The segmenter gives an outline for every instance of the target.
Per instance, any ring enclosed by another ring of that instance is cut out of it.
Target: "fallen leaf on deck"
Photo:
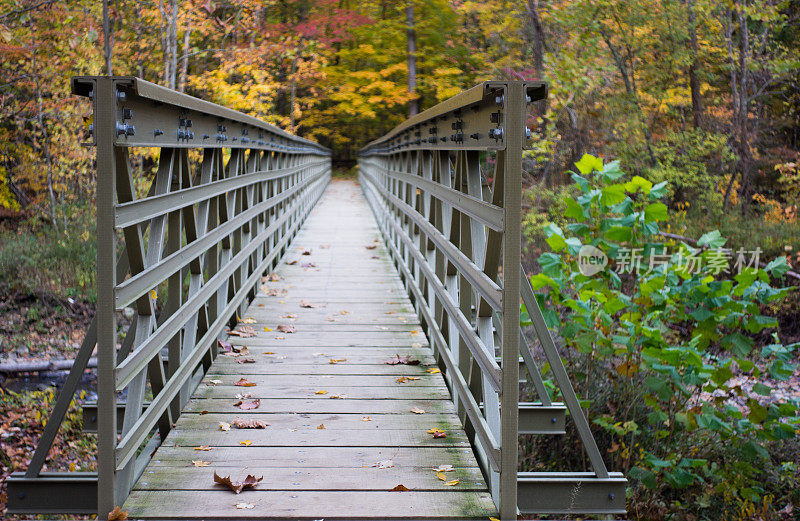
[[[301,266],[301,267],[306,268],[315,268],[318,266],[314,263],[310,262],[306,263],[302,263]]]
[[[204,410],[199,413],[201,415],[209,414],[209,411],[208,410]]]
[[[284,315],[281,315],[281,318],[296,319],[297,317],[297,315],[290,313],[288,313]]]
[[[240,358],[236,359],[236,361],[237,363],[242,364],[255,363],[255,359],[249,358]]]
[[[459,484],[460,480],[458,479],[453,479],[455,480],[448,481],[443,484],[446,486],[454,486]]]
[[[238,417],[233,420],[232,425],[239,429],[261,429],[265,428],[269,425],[261,420],[253,419],[243,419]]]
[[[272,282],[280,281],[281,279],[281,277],[275,273],[274,272],[269,275],[269,281]]]
[[[224,422],[220,422],[219,424],[219,428],[223,431],[229,431],[231,427],[232,426],[228,423]]]
[[[380,469],[390,468],[395,466],[394,465],[393,460],[383,460],[385,461],[380,461],[373,464],[372,467],[376,467]]]
[[[288,325],[282,324],[277,326],[277,330],[280,332],[285,333],[295,333],[296,331],[295,327],[292,325]]]
[[[252,400],[240,400],[233,404],[233,406],[238,407],[243,410],[250,410],[258,408],[260,405],[260,399],[256,399]]]
[[[409,354],[403,357],[396,353],[396,357],[384,361],[384,364],[393,365],[419,365],[421,360],[415,359],[411,359]]]
[[[241,319],[241,323],[248,324],[252,324],[256,323],[256,320],[250,317],[245,317],[242,321]]]
[[[389,491],[393,491],[402,492],[409,491],[411,490],[401,484],[398,485]]]
[[[269,332],[273,331],[272,328],[268,327],[264,327],[263,329],[265,332]]]
[[[419,377],[407,376],[402,376],[395,380],[399,383],[404,383],[408,381],[412,381],[419,380],[421,379]]]
[[[446,433],[440,429],[436,428],[433,428],[425,432],[432,435],[435,438],[444,438],[446,437]]]
[[[316,427],[316,428],[322,430],[322,429],[326,429],[327,428],[323,425],[325,424],[321,424]]]
[[[275,339],[278,340],[282,340],[286,338],[287,337],[280,335],[282,336],[276,336]]]
[[[365,416],[361,418],[361,421],[365,422],[370,421],[372,421],[371,417],[367,416]]]
[[[412,348],[422,348],[422,344],[420,343],[412,343]]]
[[[365,247],[366,249],[371,250],[375,249],[378,246],[376,245],[369,245]]]
[[[234,506],[238,509],[253,509],[255,505],[254,504],[246,503],[238,503]]]
[[[257,333],[255,329],[248,325],[241,325],[236,329],[228,331],[228,334],[232,336],[236,336],[245,338],[257,336]]]
[[[376,255],[374,255],[370,257],[372,258],[370,259],[380,259],[380,257]]]
[[[343,395],[333,395],[328,398],[332,399],[343,399],[346,397]]]
[[[230,351],[232,347],[232,344],[223,340],[218,340],[218,345],[220,349],[224,352],[225,351]]]
[[[250,440],[242,440],[244,441],[240,441],[239,444],[244,446],[248,446],[252,445],[252,441]]]
[[[288,294],[288,291],[285,289],[281,289],[273,288],[268,291],[268,296],[284,296]]]
[[[268,351],[263,354],[267,355],[273,355],[276,353],[269,351]]]
[[[315,353],[312,355],[317,356],[328,356],[324,353]]]
[[[437,472],[436,475],[438,479],[445,482],[448,481],[448,477],[443,473],[441,472]]]
[[[210,466],[211,463],[207,461],[197,460],[192,460],[192,463],[194,467],[206,467]]]
[[[439,368],[435,367],[431,367],[426,370],[426,372],[433,374],[436,374],[441,372],[441,370]]]
[[[315,394],[320,395],[328,394],[326,393],[329,391],[325,390],[319,390],[315,392]]]
[[[346,359],[330,359],[329,362],[331,364],[336,364],[342,362],[344,362],[348,359],[344,358]]]
[[[423,409],[419,408],[415,406],[409,411],[416,414],[425,414],[426,411]]]
[[[248,387],[252,387],[257,385],[258,384],[249,381],[245,378],[243,377],[233,385],[236,385],[234,386]]]
[[[201,445],[203,446],[194,447],[193,451],[194,450],[199,451],[211,451],[212,449],[212,447],[205,445]]]
[[[302,253],[302,255],[307,255],[305,256],[311,255],[311,250],[304,250]]]
[[[418,330],[413,330],[409,332],[411,333],[409,334],[414,335],[420,333],[420,331]]]
[[[109,513],[108,518],[109,521],[123,521],[128,519],[128,511],[122,511],[119,506],[115,506],[113,510]]]
[[[315,306],[315,305],[306,300],[301,300],[300,305],[301,307],[306,308],[314,308]]]
[[[441,472],[450,472],[455,470],[453,465],[440,465],[432,470],[438,473]]]
[[[245,393],[238,393],[234,395],[234,398],[241,400],[246,399],[252,398],[253,394],[249,392]]]
[[[290,261],[286,262],[287,265],[296,265],[298,262],[298,260],[297,259]]]
[[[243,489],[255,487],[264,477],[257,477],[248,474],[244,480],[240,482],[233,482],[230,478],[230,476],[224,477],[219,476],[215,470],[214,475],[214,482],[227,487],[236,494],[239,494]]]
[[[205,385],[214,386],[223,383],[222,380],[216,379],[212,379]]]

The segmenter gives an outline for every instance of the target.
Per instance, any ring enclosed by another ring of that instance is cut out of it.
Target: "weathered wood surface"
[[[276,271],[281,280],[263,282],[261,291],[242,318],[244,323],[255,330],[256,336],[227,338],[235,346],[246,346],[249,352],[238,356],[220,355],[185,407],[173,430],[155,455],[123,507],[132,519],[335,518],[484,518],[497,515],[474,456],[460,424],[441,374],[427,371],[435,367],[430,349],[399,279],[380,241],[374,220],[355,182],[333,182]],[[236,495],[213,482],[213,472],[239,480],[249,473],[265,478],[256,488]],[[231,423],[237,418],[266,421],[266,429],[220,429],[220,422]],[[258,408],[243,410],[234,405],[243,392],[260,401]],[[420,360],[419,365],[390,365],[383,362],[398,356]],[[451,464],[455,470],[439,476],[431,468]],[[426,432],[434,427],[446,431],[446,438],[435,438]],[[242,376],[256,385],[249,388],[234,385]],[[293,325],[296,333],[278,332],[278,325]],[[378,468],[377,463],[389,461],[393,466]],[[399,484],[409,492],[390,491]],[[208,466],[196,467],[192,461],[208,462]],[[448,487],[441,478],[459,482]],[[425,409],[425,414],[414,414],[412,408]],[[194,450],[203,445],[212,450]],[[302,301],[315,307],[301,307]]]

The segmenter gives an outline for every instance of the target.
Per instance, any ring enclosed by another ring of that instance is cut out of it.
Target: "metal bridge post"
[[[97,459],[98,477],[98,518],[104,518],[116,505],[120,496],[116,486],[116,469],[115,456],[117,429],[116,384],[115,379],[116,357],[116,329],[115,296],[116,233],[114,219],[117,176],[114,143],[116,132],[116,103],[113,79],[98,77],[95,82],[94,98],[95,110],[94,122],[97,147],[97,223],[98,245],[97,274],[97,306],[98,406],[98,455]]]

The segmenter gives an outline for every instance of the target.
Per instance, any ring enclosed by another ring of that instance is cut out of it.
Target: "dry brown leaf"
[[[396,357],[384,361],[384,364],[391,365],[419,365],[421,360],[415,359],[411,359],[409,354],[403,357],[396,353]]]
[[[234,395],[234,398],[241,400],[252,398],[253,398],[253,394],[251,392],[247,392],[245,393],[238,393]]]
[[[237,361],[236,362],[240,364],[245,364],[254,363],[256,362],[255,359],[251,358],[239,358],[235,360]]]
[[[255,487],[263,478],[263,476],[257,478],[254,476],[248,474],[244,480],[240,482],[233,482],[230,478],[230,476],[223,477],[219,476],[214,470],[214,482],[227,487],[236,494],[239,494],[243,489]]]
[[[311,255],[311,250],[304,250],[302,253],[302,255],[309,256],[307,255]]]
[[[252,387],[257,385],[258,384],[249,381],[245,378],[243,377],[233,385],[236,385],[234,386],[247,387]]]
[[[223,340],[218,339],[218,346],[223,352],[232,350],[232,344]]]
[[[254,419],[244,419],[237,417],[232,422],[233,426],[239,429],[262,429],[267,428],[268,424],[260,420]]]
[[[194,467],[206,467],[210,466],[211,463],[207,461],[197,460],[192,460],[192,463]]]
[[[205,415],[210,413],[210,411],[206,410],[204,410],[199,413],[201,415]]]
[[[277,326],[277,330],[280,332],[285,333],[294,333],[296,332],[296,328],[292,325],[291,325],[282,324]]]
[[[327,428],[323,425],[325,424],[321,424],[316,427],[316,428],[322,430]]]
[[[256,330],[252,327],[248,325],[240,325],[236,327],[239,329],[229,330],[228,334],[232,336],[236,336],[245,338],[252,337],[256,336],[257,334]]]
[[[425,432],[432,435],[435,438],[445,438],[446,436],[446,432],[440,429],[436,428],[433,428]]]
[[[372,467],[376,467],[380,469],[391,468],[395,466],[392,459],[389,460],[386,460],[377,462],[372,465]]]
[[[378,246],[376,245],[369,245],[365,247],[366,249],[371,250],[375,249]]]
[[[426,411],[423,409],[419,408],[415,406],[409,411],[416,414],[425,414]]]
[[[332,399],[343,399],[346,397],[343,395],[333,395],[328,398]]]
[[[267,279],[271,282],[276,282],[281,280],[281,277],[275,273],[274,272],[269,275],[269,279]]]
[[[128,511],[122,511],[119,506],[115,506],[113,510],[109,513],[108,517],[108,521],[123,521],[128,519]]]
[[[301,307],[306,308],[313,308],[316,306],[310,302],[306,300],[301,300],[300,305]]]
[[[299,262],[298,261],[296,258],[295,260],[289,261],[286,262],[287,265],[295,265]]]
[[[256,320],[251,317],[245,317],[242,321],[241,319],[241,323],[248,324],[252,324],[256,323]]]
[[[233,404],[233,406],[238,407],[243,410],[248,410],[257,409],[260,405],[260,399],[256,399],[252,400],[240,400]]]
[[[212,379],[205,385],[211,386],[215,386],[219,384],[223,383],[223,381],[218,379]]]
[[[404,492],[409,491],[411,490],[401,484],[398,485],[389,491]]]
[[[194,450],[199,451],[211,451],[212,449],[212,447],[205,445],[201,445],[203,446],[194,447],[193,451]]]

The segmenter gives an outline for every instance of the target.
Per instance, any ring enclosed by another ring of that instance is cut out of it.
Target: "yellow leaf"
[[[433,374],[436,374],[441,372],[439,368],[432,367],[427,369],[426,372]]]
[[[422,409],[415,406],[409,411],[415,414],[425,414],[426,411]]]
[[[158,299],[157,298],[157,293],[155,289],[154,289],[150,291],[150,297],[154,300]]]
[[[220,422],[219,424],[219,428],[223,431],[229,431],[231,428],[231,424],[224,422]]]
[[[195,448],[192,450],[203,451],[211,451],[212,449],[213,448],[206,445],[202,445],[204,446],[193,447]]]
[[[319,390],[314,393],[318,395],[323,395],[327,394],[328,391],[326,390]]]
[[[458,479],[453,479],[455,480],[448,481],[444,483],[446,487],[447,486],[454,486],[459,484],[460,480]]]
[[[206,467],[210,466],[210,462],[206,461],[198,460],[192,460],[192,463],[194,467]]]
[[[242,440],[244,441],[240,441],[239,444],[244,446],[248,446],[252,445],[252,441],[250,440]]]
[[[361,418],[361,421],[365,422],[372,421],[372,420],[369,416],[365,416]]]
[[[317,426],[317,429],[323,430],[321,429],[325,429],[327,428],[323,425],[325,424],[321,424]]]
[[[269,332],[274,331],[269,327],[265,327],[262,329],[266,332]]]
[[[448,480],[447,476],[443,473],[441,472],[437,472],[437,478],[442,481],[448,481]]]

